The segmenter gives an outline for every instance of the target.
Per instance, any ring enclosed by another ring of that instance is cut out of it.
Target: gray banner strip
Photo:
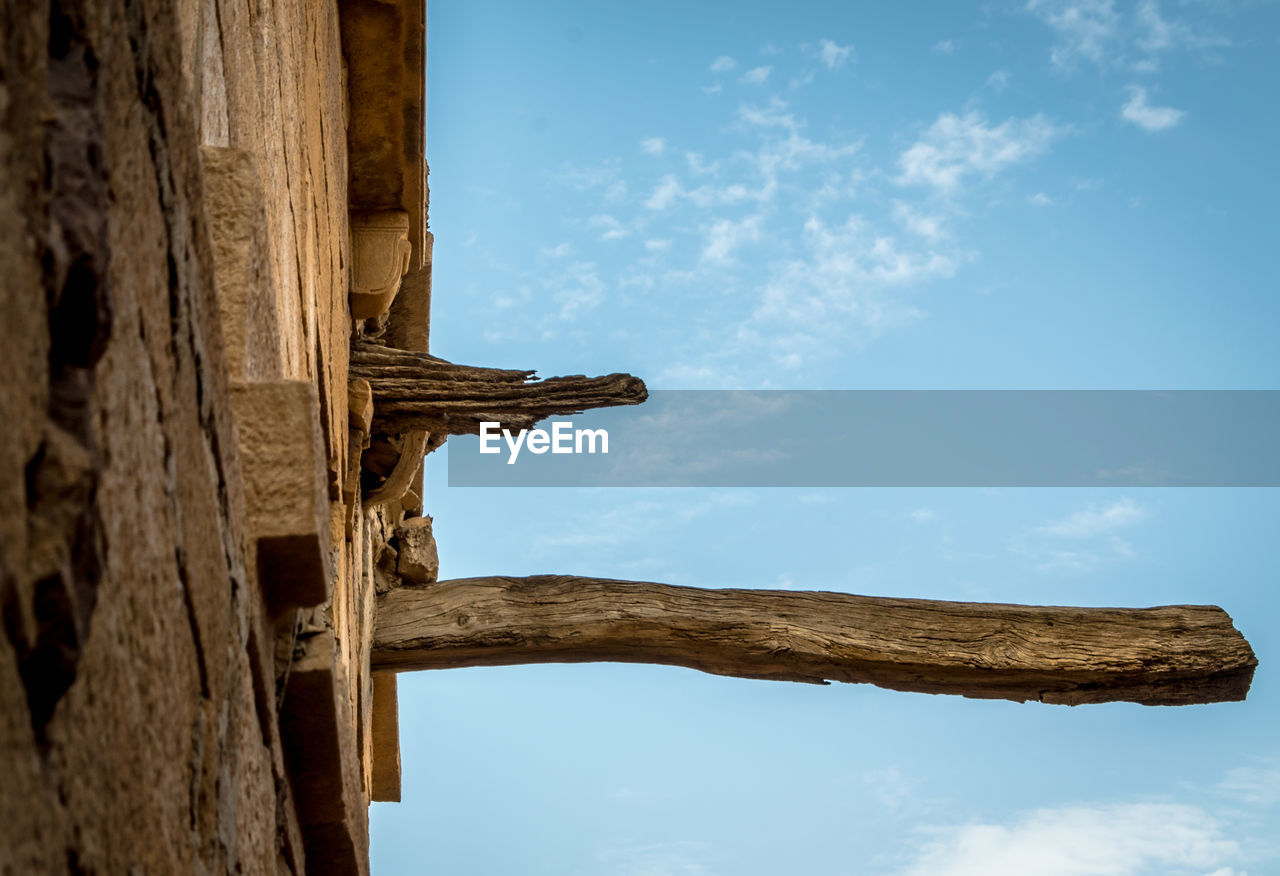
[[[1027,487],[1280,486],[1280,391],[654,391],[642,406],[610,409],[542,424],[546,445],[534,434],[491,437],[485,454],[477,437],[455,437],[449,441],[449,486],[937,487]],[[603,454],[600,437],[581,430],[606,430],[609,450]]]

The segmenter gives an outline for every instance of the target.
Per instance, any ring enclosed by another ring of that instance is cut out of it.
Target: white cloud
[[[605,241],[621,239],[630,235],[630,231],[624,228],[616,218],[607,214],[599,214],[591,216],[587,223],[589,228],[600,231],[599,239]]]
[[[1007,70],[1003,69],[999,69],[990,74],[986,81],[987,86],[998,92],[1003,91],[1008,85],[1010,76]]]
[[[686,161],[690,171],[694,176],[709,175],[713,175],[717,173],[719,169],[719,163],[714,161],[707,163],[701,153],[690,151],[685,154]]]
[[[895,292],[933,280],[953,276],[959,264],[955,257],[932,250],[903,249],[893,238],[876,234],[860,216],[850,216],[842,226],[830,227],[814,216],[806,222],[804,239],[806,250],[804,256],[776,263],[749,322],[738,330],[738,341],[767,348],[775,365],[794,369],[825,353],[830,345],[845,345],[920,316],[919,312]]]
[[[671,241],[667,239],[649,239],[645,241],[645,248],[651,252],[661,252],[670,249]]]
[[[603,302],[605,287],[598,275],[596,263],[592,262],[574,262],[559,275],[549,282],[555,290],[554,299],[559,308],[556,316],[563,321],[571,321],[582,313],[593,309]]]
[[[870,794],[881,806],[890,811],[899,810],[915,796],[920,780],[903,772],[897,765],[888,765],[866,772],[862,777],[862,781]]]
[[[951,39],[944,39],[937,42],[932,46],[931,51],[940,54],[948,55],[954,53],[958,47],[956,42]]]
[[[795,130],[799,128],[799,124],[792,114],[785,112],[788,104],[775,96],[767,107],[760,107],[749,105],[741,105],[738,110],[738,115],[741,120],[749,125],[757,127],[780,127]]]
[[[1042,192],[1038,192],[1027,200],[1029,203],[1035,206],[1051,206],[1055,203],[1049,196]]]
[[[710,94],[716,94],[722,92],[722,86],[718,83],[711,86],[703,86],[702,89],[705,93]]]
[[[1102,508],[1092,507],[1072,514],[1065,518],[1042,525],[1037,530],[1043,533],[1064,538],[1087,538],[1110,533],[1118,529],[1129,526],[1143,519],[1146,515],[1145,510],[1131,499],[1125,497]]]
[[[573,248],[569,242],[563,242],[554,247],[540,249],[543,254],[553,258],[563,258],[572,254]]]
[[[965,178],[974,174],[990,177],[1007,167],[1042,153],[1061,131],[1039,115],[1025,119],[1009,119],[997,126],[990,126],[981,115],[971,111],[962,116],[942,113],[920,139],[899,156],[900,175],[897,182],[904,184],[926,184],[945,194],[956,191]]]
[[[736,63],[735,59],[729,56],[719,56],[710,65],[709,70],[714,73],[721,73],[731,71],[736,67]]]
[[[767,81],[773,68],[769,66],[761,66],[752,69],[743,74],[740,81],[747,84],[762,84]]]
[[[734,250],[744,244],[759,241],[762,216],[755,214],[736,221],[726,219],[714,223],[706,231],[706,243],[701,256],[704,261],[723,263],[731,260]]]
[[[1137,876],[1148,873],[1189,872],[1184,868],[1195,868],[1201,872],[1233,873],[1231,865],[1241,857],[1241,845],[1225,836],[1219,823],[1200,807],[1174,804],[1137,803],[1115,805],[1071,806],[1031,811],[1008,824],[974,823],[928,830],[931,839],[919,845],[913,861],[897,873],[901,876],[1018,876],[1032,872],[1040,876]]]
[[[915,523],[922,524],[930,522],[936,518],[936,513],[933,509],[927,508],[920,508],[909,512],[907,516]]]
[[[1251,807],[1270,807],[1280,802],[1280,760],[1270,759],[1248,766],[1235,768],[1229,771],[1216,787],[1217,791],[1233,800]]]
[[[1179,124],[1186,112],[1170,107],[1151,106],[1147,102],[1147,90],[1143,87],[1134,85],[1129,87],[1130,99],[1122,108],[1121,117],[1151,133],[1169,129]]]
[[[606,847],[597,852],[597,861],[601,866],[596,872],[610,876],[710,876],[713,872],[704,862],[708,848],[707,843],[689,842],[656,843],[647,845],[635,844],[619,844]]]
[[[641,141],[640,146],[641,151],[648,155],[661,156],[665,149],[665,140],[661,137],[651,137]]]
[[[566,162],[551,176],[555,181],[569,188],[579,191],[595,189],[606,189],[619,183],[626,184],[621,179],[621,162],[617,159],[611,159],[598,164],[580,166]]]
[[[841,46],[829,39],[821,39],[819,46],[819,58],[826,67],[831,70],[839,69],[852,58],[853,49],[851,45]]]
[[[1101,65],[1108,61],[1107,55],[1118,38],[1121,22],[1113,0],[1028,0],[1026,9],[1039,17],[1056,32],[1059,41],[1051,48],[1051,59],[1054,65],[1065,70],[1073,69],[1079,58]]]
[[[788,83],[788,87],[793,90],[799,89],[804,87],[811,83],[817,75],[813,69],[807,69],[801,74],[791,77]]]
[[[1202,22],[1190,23],[1164,18],[1156,0],[1140,0],[1129,15],[1118,11],[1114,0],[1029,0],[1025,8],[1052,28],[1057,38],[1050,52],[1052,63],[1062,71],[1070,72],[1082,60],[1104,67],[1130,66],[1139,73],[1158,70],[1160,53],[1176,50],[1204,50],[1229,45],[1229,40],[1213,32]]]
[[[1153,0],[1143,0],[1137,7],[1135,14],[1138,34],[1135,39],[1137,47],[1150,56],[1166,51],[1178,49],[1207,49],[1229,45],[1231,41],[1210,31],[1202,25],[1192,26],[1182,21],[1165,19],[1161,14],[1158,3]]]
[[[664,210],[673,204],[680,195],[682,190],[678,181],[674,175],[669,174],[664,176],[644,204],[650,210]]]
[[[1059,572],[1090,573],[1115,562],[1133,560],[1137,554],[1133,546],[1119,536],[1119,532],[1146,518],[1146,510],[1126,497],[1101,507],[1091,506],[1061,519],[1047,522],[1013,538],[1008,546],[1011,552],[1028,560],[1037,571],[1045,573]]]
[[[943,226],[944,218],[936,215],[927,215],[918,211],[901,201],[894,201],[894,217],[903,227],[915,234],[930,240],[939,240],[947,236]]]

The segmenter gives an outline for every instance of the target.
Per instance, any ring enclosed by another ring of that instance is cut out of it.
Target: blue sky
[[[543,374],[634,372],[655,388],[1151,389],[1280,388],[1275,234],[1280,178],[1274,171],[1280,16],[1273,3],[1086,1],[970,4],[434,2],[429,5],[429,151],[435,236],[432,352],[463,363],[536,368]],[[1262,874],[1280,872],[1279,690],[1270,677],[1280,622],[1275,534],[1280,498],[1269,490],[588,490],[447,488],[443,451],[429,459],[426,496],[440,545],[442,577],[559,572],[706,586],[776,587],[954,599],[1091,605],[1222,604],[1249,638],[1262,662],[1248,703],[1171,709],[1118,704],[1074,709],[894,693],[861,686],[812,687],[717,678],[675,668],[612,665],[519,667],[400,676],[404,802],[372,807],[374,872],[516,874]]]

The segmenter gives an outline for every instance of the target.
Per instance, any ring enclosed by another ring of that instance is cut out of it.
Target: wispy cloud
[[[675,175],[668,174],[663,177],[644,204],[648,209],[659,211],[664,210],[671,206],[681,194],[682,189]]]
[[[1273,757],[1230,770],[1213,789],[1234,802],[1255,808],[1265,808],[1280,804],[1280,758]]]
[[[938,54],[948,55],[953,53],[958,49],[958,44],[953,39],[944,39],[938,41],[931,47],[931,51]]]
[[[1121,19],[1115,8],[1114,0],[1028,0],[1026,9],[1036,15],[1054,30],[1057,40],[1050,52],[1052,63],[1060,69],[1071,70],[1082,59],[1101,65],[1106,61],[1108,52],[1119,36]]]
[[[719,56],[709,65],[709,70],[714,73],[721,73],[733,70],[736,66],[736,61],[733,57],[727,56]]]
[[[767,348],[775,365],[791,369],[805,364],[835,336],[849,340],[877,335],[887,327],[917,318],[920,312],[894,292],[900,289],[954,274],[958,264],[954,257],[931,250],[920,251],[901,247],[893,238],[876,234],[863,218],[851,215],[842,225],[831,227],[816,217],[810,217],[804,225],[805,256],[784,261],[775,268],[748,325],[738,331],[739,338]]]
[[[573,246],[567,241],[559,244],[553,247],[542,248],[541,252],[549,257],[558,259],[567,257],[573,253]]]
[[[664,138],[660,137],[652,137],[644,139],[640,143],[640,148],[643,153],[655,156],[660,156],[664,153],[666,144]]]
[[[597,855],[598,872],[606,876],[709,876],[713,873],[706,861],[709,849],[707,843],[695,842],[672,842],[668,843],[635,844],[631,843],[611,845],[601,850]]]
[[[1100,508],[1093,506],[1056,521],[1052,521],[1038,527],[1039,532],[1054,536],[1066,538],[1087,538],[1111,533],[1119,529],[1130,526],[1144,519],[1147,514],[1144,509],[1127,496]]]
[[[942,113],[920,139],[899,156],[899,182],[905,185],[927,185],[944,194],[955,193],[967,178],[975,175],[990,177],[1011,165],[1024,161],[1045,151],[1061,130],[1040,115],[1024,119],[1011,118],[998,125],[990,125],[979,113],[971,111],[960,116],[950,113]]]
[[[818,55],[822,63],[830,70],[835,70],[840,68],[852,58],[854,48],[850,45],[842,46],[829,39],[820,39]]]
[[[772,66],[759,66],[748,71],[741,77],[740,81],[746,84],[751,84],[760,85],[766,82],[771,74]]]
[[[912,233],[930,240],[940,240],[948,235],[943,227],[944,219],[938,215],[929,215],[901,201],[894,201],[894,217],[902,226]]]
[[[595,214],[587,222],[588,227],[600,232],[599,239],[603,241],[617,240],[627,237],[630,233],[614,216],[607,214]]]
[[[1130,98],[1121,109],[1122,118],[1150,132],[1164,131],[1174,127],[1180,123],[1186,112],[1182,110],[1166,106],[1153,106],[1148,103],[1147,89],[1141,86],[1133,85],[1129,87]]]
[[[1153,0],[1144,0],[1138,4],[1135,12],[1136,26],[1135,42],[1138,49],[1147,56],[1147,60],[1139,62],[1149,69],[1154,69],[1156,55],[1162,52],[1179,49],[1192,50],[1201,50],[1229,46],[1231,41],[1209,29],[1202,21],[1193,26],[1183,21],[1166,19],[1161,13],[1158,3]]]
[[[755,214],[736,221],[727,219],[715,222],[706,230],[706,243],[701,256],[704,261],[723,263],[731,259],[735,250],[744,244],[759,241],[762,216]]]
[[[1014,536],[1009,543],[1010,552],[1029,561],[1034,569],[1043,573],[1090,573],[1115,562],[1133,560],[1137,555],[1134,547],[1119,534],[1146,518],[1147,511],[1128,497],[1101,506],[1093,505],[1062,518],[1049,521]]]
[[[685,153],[686,163],[690,173],[696,176],[709,175],[713,175],[717,173],[719,169],[719,163],[714,161],[708,163],[702,154],[698,152],[690,151]]]
[[[1047,876],[1133,876],[1155,872],[1201,872],[1232,873],[1243,856],[1240,844],[1226,835],[1223,826],[1201,807],[1166,803],[1132,803],[1115,805],[1077,806],[1041,809],[1019,816],[1007,824],[979,822],[929,829],[910,864],[898,871],[899,876],[1021,876],[1030,872]]]
[[[1149,73],[1159,69],[1161,54],[1172,51],[1204,51],[1229,45],[1229,40],[1217,34],[1203,20],[1192,24],[1182,20],[1167,18],[1162,14],[1157,0],[1142,0],[1128,11],[1118,10],[1114,0],[1029,0],[1025,8],[1054,30],[1056,39],[1050,50],[1052,64],[1062,72],[1071,72],[1083,61],[1105,68],[1128,67],[1139,72]]]
[[[550,175],[554,182],[576,191],[599,190],[607,202],[618,202],[627,196],[627,183],[622,177],[622,164],[619,159],[613,158],[595,164],[579,165],[567,162]]]
[[[560,285],[554,299],[559,306],[558,316],[563,320],[571,320],[578,316],[581,312],[596,308],[604,299],[604,284],[598,276],[596,263],[592,262],[579,262],[571,265],[563,277],[564,282]]]

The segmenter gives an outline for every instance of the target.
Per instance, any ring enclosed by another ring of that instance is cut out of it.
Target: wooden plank
[[[371,800],[381,802],[399,802],[401,798],[401,765],[399,739],[397,682],[395,673],[377,671],[373,676],[373,690],[371,723],[372,751],[371,755],[372,789]]]
[[[1258,660],[1223,609],[1213,606],[1168,606],[1142,609],[1048,607],[869,597],[841,593],[707,589],[567,576],[462,579],[393,590],[378,597],[372,664],[381,669],[408,670],[557,662],[636,662],[682,666],[720,675],[789,681],[869,683],[896,690],[1075,705],[1115,701],[1169,706],[1245,699]]]
[[[648,397],[644,381],[631,375],[618,373],[593,378],[577,375],[534,381],[532,371],[475,367],[455,364],[427,354],[364,343],[353,343],[350,375],[368,380],[373,392],[375,427],[392,434],[423,429],[438,435],[479,434],[481,421],[496,421],[510,429],[529,428],[549,416],[569,416],[593,408],[640,404]]]

